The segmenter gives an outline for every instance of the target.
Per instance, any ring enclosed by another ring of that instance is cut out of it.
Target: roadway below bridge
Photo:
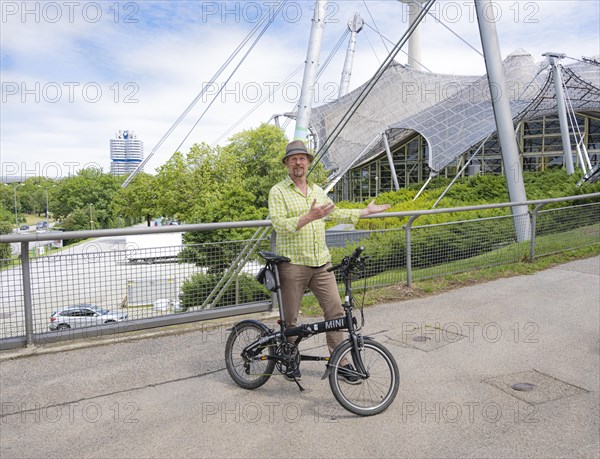
[[[398,361],[401,379],[397,399],[386,412],[364,419],[345,411],[333,398],[327,380],[321,380],[324,364],[306,361],[302,367],[304,392],[281,376],[273,376],[265,385],[251,392],[235,386],[224,367],[224,350],[228,324],[221,322],[107,340],[102,344],[81,342],[61,343],[49,347],[4,351],[0,356],[0,428],[0,457],[12,458],[249,457],[599,457],[600,325],[600,256],[565,264],[531,275],[500,279],[427,297],[365,308],[365,332],[387,346]],[[304,344],[313,353],[326,352],[323,334]]]

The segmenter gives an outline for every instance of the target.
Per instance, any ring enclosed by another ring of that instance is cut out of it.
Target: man
[[[307,180],[308,170],[313,157],[307,150],[303,142],[297,139],[287,145],[283,162],[288,170],[288,177],[272,187],[269,193],[269,213],[276,233],[276,254],[290,258],[291,262],[278,265],[282,292],[284,320],[289,327],[297,324],[301,300],[306,288],[310,289],[318,300],[323,311],[325,320],[343,317],[344,313],[334,273],[326,271],[331,265],[331,257],[325,242],[325,217],[336,221],[356,223],[360,217],[381,212],[388,209],[391,205],[376,205],[373,200],[365,209],[339,209],[326,195],[323,189]],[[330,352],[344,339],[343,331],[335,331],[326,333],[327,342]],[[345,364],[346,371],[339,372],[346,382],[353,384],[361,383],[359,378],[352,374],[353,369],[351,364]],[[289,379],[300,380],[301,374],[299,368],[294,374],[285,376]]]

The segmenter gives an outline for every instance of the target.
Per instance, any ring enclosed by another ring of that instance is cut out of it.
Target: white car
[[[54,311],[50,318],[50,330],[64,330],[72,328],[76,328],[94,326],[120,322],[127,319],[127,313],[115,313],[103,308],[94,305],[86,304],[71,306],[61,310]]]

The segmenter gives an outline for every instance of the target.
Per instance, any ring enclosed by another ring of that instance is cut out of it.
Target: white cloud
[[[103,2],[100,18],[94,2],[51,2],[60,9],[60,17],[45,3],[27,2],[29,13],[23,13],[24,2],[2,2],[1,56],[2,97],[0,134],[1,175],[44,172],[44,164],[97,164],[109,170],[109,141],[119,129],[133,129],[144,142],[147,155],[256,23],[259,8],[264,12],[273,5],[267,2]],[[291,1],[280,18],[269,29],[229,83],[228,88],[211,107],[181,149],[185,152],[193,142],[212,142],[249,111],[274,85],[279,85],[305,61],[314,2]],[[564,1],[551,0],[532,2],[493,1],[502,16],[496,25],[503,57],[522,47],[540,61],[544,51],[558,51],[575,58],[599,54],[599,4],[596,0]],[[321,63],[339,38],[352,14],[358,11],[368,25],[359,36],[350,86],[354,88],[370,78],[386,55],[382,39],[372,30],[376,28],[393,44],[400,39],[407,27],[406,5],[390,1],[329,1]],[[481,75],[486,71],[482,57],[444,27],[442,22],[476,49],[482,49],[472,1],[438,1],[433,10],[437,20],[429,15],[422,27],[423,64],[433,72]],[[265,103],[234,130],[248,129],[268,120],[272,114],[292,110],[303,77],[301,69],[272,100]],[[212,87],[145,168],[150,172],[166,161],[207,106],[216,87]],[[337,95],[346,41],[318,82],[319,104]],[[231,65],[218,80],[222,84],[233,69]],[[406,63],[405,53],[400,52],[396,60]]]

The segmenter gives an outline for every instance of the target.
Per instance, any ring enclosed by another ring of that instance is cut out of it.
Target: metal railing
[[[54,233],[0,235],[0,243],[19,244],[20,256],[0,261],[0,350],[72,339],[105,337],[138,330],[266,311],[271,309],[271,295],[253,278],[262,264],[258,250],[273,250],[273,237],[259,229],[270,229],[271,221],[247,221],[159,227],[147,227]],[[381,230],[328,232],[327,241],[335,261],[359,243],[365,245],[370,256],[365,280],[367,288],[404,283],[410,286],[414,281],[496,265],[533,260],[537,257],[561,251],[600,244],[600,193],[544,200],[381,214],[367,218],[396,218],[398,227]],[[150,247],[131,240],[146,235],[150,238],[166,233],[207,233],[226,230],[248,231],[248,239]],[[516,241],[515,225],[522,224],[509,213],[510,207],[527,205],[531,213],[520,217],[531,231],[530,241]],[[111,312],[95,316],[59,316],[53,313],[78,305],[95,305]],[[452,222],[415,224],[424,217],[434,219],[435,215],[453,213]],[[48,241],[64,242],[73,240],[79,242],[56,250],[40,249]],[[473,218],[473,213],[499,208],[502,215]],[[232,282],[223,282],[223,273],[231,270],[232,263],[238,264]],[[253,249],[248,252],[249,240]]]

